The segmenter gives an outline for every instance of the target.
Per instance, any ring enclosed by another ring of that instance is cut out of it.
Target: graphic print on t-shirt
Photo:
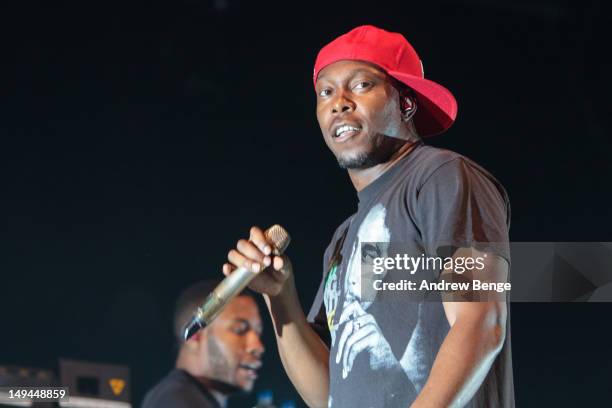
[[[418,343],[423,340],[419,314],[416,327],[395,328],[412,334],[409,342],[398,346],[401,350],[397,357],[376,318],[370,311],[373,302],[362,300],[361,293],[361,267],[362,261],[361,242],[391,242],[391,231],[386,222],[387,211],[383,205],[379,203],[372,207],[361,223],[352,246],[350,256],[345,265],[346,270],[342,271],[339,265],[332,263],[327,279],[324,298],[332,344],[330,359],[338,365],[342,380],[347,380],[354,368],[356,359],[361,355],[367,355],[369,370],[383,372],[388,370],[395,371],[396,375],[400,369],[418,392],[427,376],[428,368],[422,357],[423,351]],[[333,401],[330,397],[329,406],[333,406]],[[384,257],[389,254],[382,253],[377,255]]]

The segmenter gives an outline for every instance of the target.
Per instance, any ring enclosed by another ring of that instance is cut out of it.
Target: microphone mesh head
[[[285,251],[289,244],[291,239],[288,233],[282,226],[276,224],[264,231],[264,234],[269,242],[275,247],[273,251],[277,254],[281,254]]]

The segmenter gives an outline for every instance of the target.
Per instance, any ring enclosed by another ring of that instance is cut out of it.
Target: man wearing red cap
[[[314,81],[317,98],[317,117],[325,142],[348,174],[358,194],[358,210],[338,227],[324,255],[323,279],[308,317],[301,309],[288,257],[273,257],[260,229],[253,226],[249,240],[241,240],[229,254],[224,274],[243,264],[259,274],[250,287],[264,294],[275,328],[280,354],[288,375],[310,407],[514,407],[514,399],[506,295],[477,302],[463,301],[437,293],[414,297],[382,290],[372,293],[372,283],[398,286],[397,274],[367,275],[373,259],[392,259],[399,246],[405,252],[460,261],[470,257],[481,260],[483,267],[479,272],[469,267],[467,273],[453,269],[462,277],[479,276],[498,283],[508,280],[509,252],[508,244],[509,204],[505,190],[495,178],[476,163],[456,153],[424,145],[421,138],[446,131],[455,120],[458,105],[449,90],[425,78],[420,58],[402,35],[363,25],[332,41],[319,52],[314,69]],[[435,280],[457,275],[446,264],[436,271]],[[425,268],[417,268],[409,276],[428,276]]]

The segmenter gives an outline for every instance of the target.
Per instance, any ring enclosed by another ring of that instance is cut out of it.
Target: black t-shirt
[[[358,210],[337,229],[324,255],[323,279],[307,319],[330,347],[330,384],[329,407],[365,408],[398,407],[406,408],[413,402],[427,380],[436,355],[450,328],[441,301],[409,301],[387,300],[382,292],[373,299],[362,298],[360,268],[362,260],[361,242],[402,242],[433,256],[440,256],[439,247],[473,247],[477,241],[479,250],[499,255],[510,262],[508,233],[510,217],[508,197],[503,187],[492,175],[472,161],[456,153],[421,144],[358,194]],[[510,344],[510,318],[508,314],[505,342],[487,377],[467,407],[515,407]]]
[[[222,408],[207,389],[196,379],[184,370],[178,369],[174,369],[148,392],[143,401],[142,408]]]

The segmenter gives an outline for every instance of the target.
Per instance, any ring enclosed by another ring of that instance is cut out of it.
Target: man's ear
[[[407,122],[411,120],[414,116],[417,110],[417,103],[416,98],[413,93],[408,89],[404,89],[400,94],[400,106],[402,118],[402,121]]]
[[[408,123],[414,116],[416,112],[417,108],[417,99],[415,94],[413,90],[406,86],[402,86],[399,90],[400,106],[400,111],[402,118],[402,122]]]
[[[185,342],[183,346],[189,350],[190,351],[195,351],[199,349],[202,341],[205,341],[205,335],[204,330],[200,330]]]

